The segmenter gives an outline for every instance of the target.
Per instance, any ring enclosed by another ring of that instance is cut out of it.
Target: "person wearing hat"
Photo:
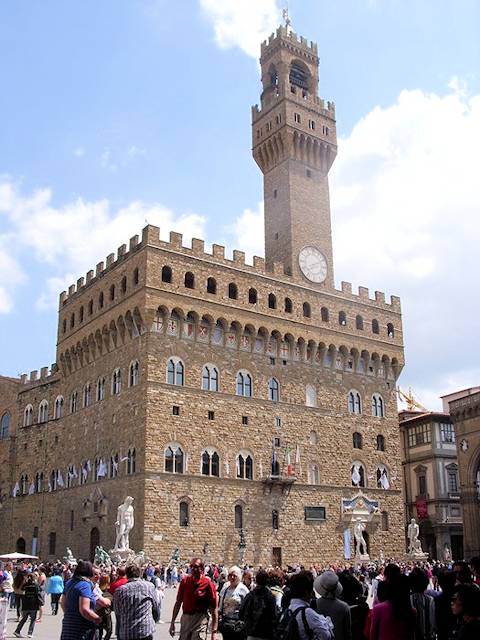
[[[314,589],[321,596],[316,600],[315,607],[318,613],[330,618],[333,624],[335,640],[352,640],[351,627],[351,617],[349,605],[339,599],[343,589],[339,581],[338,575],[334,571],[328,570],[317,576],[314,582]]]

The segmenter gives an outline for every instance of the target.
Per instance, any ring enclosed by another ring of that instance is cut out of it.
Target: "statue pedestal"
[[[131,549],[111,549],[109,553],[111,560],[116,564],[120,564],[125,563],[132,562],[136,555],[135,551]]]
[[[370,562],[370,556],[367,554],[357,554],[355,557],[355,563],[360,564],[368,562]]]
[[[405,561],[412,562],[420,562],[428,560],[428,553],[420,552],[415,552],[413,553],[407,553],[404,558]]]

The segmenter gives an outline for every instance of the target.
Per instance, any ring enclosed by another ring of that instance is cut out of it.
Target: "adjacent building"
[[[462,512],[457,455],[455,427],[448,413],[413,411],[408,410],[399,412],[399,424],[401,439],[403,474],[405,486],[406,522],[415,517],[419,523],[422,548],[433,558],[440,560],[451,558],[460,559],[464,558],[463,541]]]
[[[116,509],[128,494],[134,498],[136,522],[129,539],[134,547],[165,561],[177,546],[183,558],[195,553],[231,563],[242,557],[255,564],[325,561],[338,561],[355,556],[353,525],[362,520],[371,557],[396,556],[404,552],[404,506],[395,386],[404,362],[400,300],[362,287],[355,293],[350,282],[334,285],[328,173],[337,153],[335,107],[318,96],[318,47],[281,26],[261,47],[261,104],[252,108],[253,155],[264,176],[265,222],[265,256],[247,264],[242,250],[226,258],[224,247],[214,244],[210,253],[199,238],[184,247],[181,234],[171,233],[169,242],[160,240],[159,229],[150,225],[111,255],[60,295],[56,364],[12,382],[16,402],[2,404],[12,426],[1,444],[9,453],[9,465],[0,468],[3,486],[10,485],[3,502],[1,549],[35,550],[45,558],[61,557],[67,544],[78,558],[92,555],[97,544],[108,549],[114,544]]]

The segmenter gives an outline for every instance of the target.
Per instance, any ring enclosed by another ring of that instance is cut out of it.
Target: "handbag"
[[[245,629],[245,625],[244,621],[238,619],[230,618],[223,618],[219,625],[219,631],[223,634],[224,632],[229,633],[237,634],[244,633]]]

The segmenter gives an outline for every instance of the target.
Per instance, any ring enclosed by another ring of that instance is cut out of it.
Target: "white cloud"
[[[455,79],[449,84],[450,91],[443,96],[416,91],[403,91],[394,105],[383,109],[377,107],[358,122],[349,136],[339,141],[339,151],[331,173],[331,197],[334,233],[336,278],[350,280],[354,276],[358,284],[400,295],[402,299],[406,365],[400,384],[416,389],[425,403],[430,403],[441,394],[478,383],[480,372],[475,344],[480,333],[480,302],[475,293],[479,271],[477,257],[480,240],[480,191],[478,187],[478,149],[480,145],[480,96],[470,96],[463,82]]]
[[[227,227],[227,231],[232,239],[232,247],[245,252],[247,260],[252,261],[253,256],[264,256],[264,206],[263,202],[259,202],[256,212],[248,208],[243,211],[243,212],[235,221],[233,225]]]
[[[186,243],[193,237],[204,237],[205,218],[190,212],[179,215],[158,203],[131,202],[127,206],[114,210],[107,199],[91,202],[79,198],[60,206],[53,206],[51,189],[40,189],[31,194],[24,194],[19,186],[5,178],[0,184],[0,214],[4,215],[9,228],[9,246],[14,246],[20,252],[46,267],[46,289],[40,292],[36,308],[41,309],[57,305],[59,292],[95,266],[100,261],[122,244],[127,243],[134,232],[139,232],[147,223],[161,227],[162,238],[168,239],[169,231],[173,229],[184,234]],[[0,292],[0,310],[8,311],[11,307],[13,290],[23,277],[10,251],[3,251],[0,236],[0,287],[7,287],[5,296]]]
[[[75,156],[81,158],[79,157],[83,157],[85,154],[86,153],[84,148],[80,146],[80,147],[75,148],[74,153]]]
[[[201,6],[206,16],[213,24],[216,42],[220,48],[225,49],[238,47],[248,55],[255,58],[259,58],[259,43],[265,39],[279,26],[281,19],[281,12],[277,5],[276,0],[200,0]]]

